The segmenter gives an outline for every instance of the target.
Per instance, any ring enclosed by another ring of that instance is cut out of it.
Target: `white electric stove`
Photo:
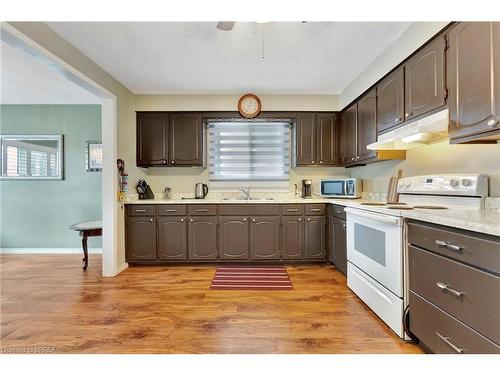
[[[399,204],[390,204],[371,202],[362,203],[355,208],[349,207],[345,209],[347,213],[347,258],[348,262],[347,285],[355,293],[400,337],[405,338],[403,323],[403,315],[407,299],[406,230],[402,212],[409,210],[479,210],[484,208],[484,199],[488,194],[488,180],[486,176],[477,174],[445,174],[401,178],[398,184]]]

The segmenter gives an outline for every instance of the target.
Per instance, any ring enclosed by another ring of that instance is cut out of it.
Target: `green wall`
[[[85,160],[86,140],[101,140],[101,105],[1,105],[0,134],[64,134],[64,180],[52,181],[18,181],[0,180],[0,201],[1,205],[0,222],[0,248],[76,248],[81,246],[81,239],[76,232],[70,230],[69,226],[77,222],[101,219],[101,172],[86,172]],[[101,238],[89,238],[89,248],[101,248]]]

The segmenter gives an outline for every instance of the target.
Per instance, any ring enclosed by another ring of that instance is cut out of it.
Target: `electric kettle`
[[[197,183],[195,186],[195,198],[198,199],[204,199],[208,192],[208,186],[205,184],[201,183]]]

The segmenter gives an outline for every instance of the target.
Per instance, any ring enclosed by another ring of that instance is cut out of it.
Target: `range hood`
[[[378,136],[377,142],[367,145],[368,150],[406,150],[437,142],[442,141],[448,138],[449,117],[449,109],[444,110],[436,113],[403,126]]]

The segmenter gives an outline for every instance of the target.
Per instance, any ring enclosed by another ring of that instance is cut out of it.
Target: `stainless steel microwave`
[[[362,183],[361,179],[353,178],[337,178],[333,179],[324,179],[320,180],[320,196],[328,198],[360,198],[362,191]]]

